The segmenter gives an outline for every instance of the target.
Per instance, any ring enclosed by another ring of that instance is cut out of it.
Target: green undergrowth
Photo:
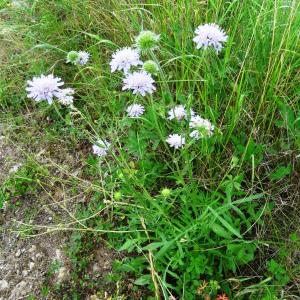
[[[103,239],[108,248],[122,254],[115,260],[111,273],[103,279],[109,287],[121,284],[120,295],[138,299],[223,299],[226,295],[231,299],[286,299],[299,295],[299,268],[297,264],[297,248],[299,244],[299,179],[300,120],[299,93],[299,39],[300,9],[298,1],[224,1],[220,0],[200,1],[97,1],[58,0],[54,1],[25,1],[23,6],[17,7],[4,3],[1,8],[1,35],[9,53],[5,58],[0,79],[1,117],[13,141],[34,153],[42,144],[47,158],[56,157],[48,171],[40,171],[40,163],[25,165],[7,179],[1,189],[0,203],[33,192],[50,181],[60,181],[75,195],[83,192],[85,201],[77,205],[76,223],[67,252],[70,256],[72,280],[66,285],[53,287],[54,295],[66,294],[58,299],[81,299],[86,293],[95,294],[104,287],[87,276],[90,255]],[[143,28],[161,35],[157,50],[142,53],[142,61],[154,59],[160,67],[155,77],[157,92],[143,98],[121,90],[122,74],[110,72],[109,64],[112,53],[119,48],[132,45],[135,38]],[[51,73],[62,78],[67,86],[75,89],[74,109],[57,104],[36,103],[26,98],[25,83],[34,76]],[[214,135],[195,141],[189,137],[189,123],[166,120],[167,111],[176,104],[182,104],[215,124]],[[213,51],[196,50],[192,40],[195,28],[202,23],[216,23],[223,27],[230,38],[219,56]],[[66,63],[66,54],[73,50],[86,50],[92,57],[86,66],[80,67]],[[109,140],[112,148],[104,159],[94,156],[91,146],[99,139]],[[146,113],[139,119],[128,118],[124,112],[127,105],[137,101],[146,107]],[[185,147],[176,151],[165,142],[172,132],[182,132],[186,137]],[[67,152],[76,159],[78,170],[76,176],[62,156]],[[64,175],[56,175],[55,168]]]

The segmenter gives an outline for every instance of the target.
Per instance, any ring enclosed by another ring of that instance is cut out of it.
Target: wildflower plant
[[[93,64],[90,70],[82,69],[82,90],[75,91],[79,103],[70,126],[75,131],[79,128],[81,139],[96,140],[89,147],[89,153],[83,173],[93,180],[88,192],[93,194],[91,202],[84,209],[84,223],[76,223],[84,231],[94,231],[96,235],[103,234],[116,249],[131,254],[116,265],[116,269],[135,277],[134,285],[147,287],[157,299],[196,299],[200,297],[211,299],[232,297],[231,284],[228,280],[254,259],[259,243],[252,235],[267,209],[262,204],[268,197],[260,190],[261,182],[255,187],[257,157],[263,160],[263,153],[257,141],[248,139],[246,130],[238,128],[243,96],[235,104],[227,92],[233,87],[233,95],[240,93],[240,75],[246,73],[246,61],[241,73],[235,73],[241,66],[231,66],[233,58],[213,60],[204,55],[190,54],[190,46],[194,42],[197,49],[206,50],[211,49],[218,54],[226,46],[229,36],[218,24],[202,24],[192,33],[193,24],[188,19],[184,30],[172,24],[174,35],[167,40],[168,32],[157,34],[152,31],[141,31],[134,40],[132,45],[127,44],[130,38],[120,40],[117,50],[114,42],[92,35],[98,42],[96,49],[101,43],[101,63]],[[73,88],[64,88],[61,79],[51,74],[32,78],[27,87],[28,97],[36,101],[46,101],[51,104],[55,99],[63,105],[76,106]],[[85,65],[90,58],[87,52],[70,51],[67,56],[67,62],[77,65]],[[264,116],[257,113],[250,122],[263,122]],[[251,91],[245,91],[245,95],[251,94],[256,79],[251,78]],[[80,77],[69,71],[68,76]],[[109,137],[97,140],[94,136]],[[163,36],[163,47],[158,47]],[[232,146],[234,163],[230,153]],[[276,110],[272,108],[272,119]],[[231,125],[228,121],[234,116]],[[118,24],[112,18],[112,24]],[[229,23],[228,32],[232,32]],[[130,31],[123,31],[126,36]],[[222,128],[223,136],[218,128]],[[250,188],[248,180],[252,180]]]
[[[111,109],[118,107],[120,120],[110,130],[108,124],[103,124],[108,136],[117,130],[121,132],[114,133],[116,142],[112,143],[105,139],[99,139],[91,146],[91,153],[96,160],[101,159],[101,166],[97,165],[104,186],[112,189],[109,200],[104,192],[104,205],[118,204],[113,211],[126,217],[126,230],[133,232],[131,237],[122,235],[120,249],[126,251],[151,249],[159,277],[168,269],[170,280],[164,279],[164,286],[168,286],[169,293],[163,287],[161,292],[179,295],[184,286],[190,287],[191,293],[187,292],[189,300],[199,291],[199,276],[203,275],[212,280],[222,280],[224,273],[228,271],[235,272],[237,267],[251,261],[256,247],[252,244],[245,247],[240,224],[249,228],[250,223],[244,222],[243,217],[236,216],[231,210],[233,205],[242,210],[244,204],[261,197],[256,195],[248,197],[239,190],[240,199],[234,196],[238,185],[225,188],[226,194],[221,191],[215,193],[208,191],[198,183],[196,170],[200,165],[195,162],[200,155],[205,161],[209,159],[217,140],[213,138],[215,125],[195,112],[194,96],[181,96],[179,104],[173,103],[166,105],[164,97],[166,91],[171,93],[172,89],[167,80],[168,76],[153,51],[158,46],[159,36],[150,31],[143,31],[137,36],[135,46],[121,48],[112,54],[111,60],[107,62],[108,76],[119,71],[118,84],[123,87],[118,91],[113,91],[113,95],[119,95],[118,100],[111,100]],[[61,88],[63,81],[51,75],[30,81],[30,97],[51,102],[55,97],[62,105],[73,105],[74,90],[70,88]],[[218,27],[210,25],[210,27],[198,28],[196,41],[200,48],[214,47],[216,51],[220,51],[227,37]],[[147,272],[147,261],[143,257],[127,258],[128,266],[134,265],[139,259],[141,272]],[[144,273],[135,283],[151,287],[156,281]],[[69,52],[68,61],[80,65],[80,52]],[[213,276],[215,269],[214,264],[218,265],[217,277]],[[255,206],[255,202],[247,213],[251,214]],[[94,132],[100,131],[89,122]],[[113,230],[112,225],[105,225],[107,229]],[[108,234],[108,238],[114,239],[114,234]],[[151,227],[151,232],[147,233],[147,226]],[[185,284],[181,279],[183,273],[185,277]],[[219,284],[213,293],[217,295]],[[98,228],[102,228],[103,224],[97,223]],[[230,186],[231,181],[223,181]],[[257,216],[252,214],[251,221]],[[126,200],[126,205],[120,205]],[[110,154],[109,159],[103,160]]]

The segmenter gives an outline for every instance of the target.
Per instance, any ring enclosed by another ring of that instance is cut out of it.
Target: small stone
[[[100,270],[100,268],[98,264],[96,263],[95,263],[92,268],[93,273],[99,272]]]
[[[35,252],[37,248],[36,245],[32,245],[30,249],[29,248],[29,252]]]
[[[23,277],[26,277],[28,275],[28,271],[27,270],[23,270],[22,273]]]
[[[41,259],[43,256],[43,254],[41,253],[37,253],[35,257],[37,260]]]
[[[28,265],[30,270],[32,270],[35,264],[34,262],[30,262]]]
[[[58,272],[57,279],[58,282],[62,282],[66,280],[68,275],[66,267],[61,267]]]
[[[9,286],[8,282],[5,280],[0,280],[0,291],[2,291],[8,288]]]
[[[55,251],[56,255],[56,259],[59,260],[61,260],[62,254],[61,250],[60,249],[56,249]]]
[[[18,249],[16,253],[15,254],[16,257],[20,257],[22,253],[21,250],[22,249]]]

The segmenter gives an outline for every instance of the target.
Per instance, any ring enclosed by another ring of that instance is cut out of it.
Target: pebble
[[[93,273],[96,273],[100,271],[100,267],[99,266],[97,263],[95,263],[92,268]]]
[[[62,251],[60,249],[56,249],[55,251],[56,255],[56,259],[58,260],[61,260],[62,256]]]
[[[0,291],[7,289],[9,286],[8,282],[5,280],[0,280]]]
[[[30,262],[28,265],[30,270],[32,270],[35,264],[34,262]]]
[[[16,253],[15,254],[16,257],[20,257],[22,253],[21,250],[22,249],[18,249]]]
[[[30,249],[29,248],[29,252],[35,252],[37,248],[36,245],[32,245]]]
[[[67,271],[66,267],[61,267],[58,272],[57,279],[58,282],[62,282],[66,280],[67,276]]]
[[[43,256],[43,254],[41,253],[37,253],[35,257],[37,260],[41,259]]]

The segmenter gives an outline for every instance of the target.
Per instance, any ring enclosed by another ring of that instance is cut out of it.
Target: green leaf
[[[135,245],[137,240],[135,239],[130,239],[126,241],[118,250],[119,251],[123,251],[128,250],[128,252],[132,251]]]
[[[281,166],[276,169],[275,172],[274,172],[269,175],[270,179],[273,181],[279,180],[285,177],[290,174],[291,174],[292,170],[292,168],[290,164],[287,166]]]
[[[213,225],[212,223],[211,229],[219,236],[227,239],[231,239],[231,237],[232,237],[230,233],[225,230],[222,226],[216,223],[214,223]]]
[[[151,276],[149,275],[143,275],[140,277],[136,280],[135,280],[134,284],[139,285],[141,286],[146,285],[151,283]]]
[[[151,250],[149,251],[155,250],[163,246],[164,244],[165,246],[165,242],[155,242],[153,243],[152,243],[142,248],[142,250]]]
[[[233,234],[239,238],[242,239],[242,237],[238,231],[230,224],[223,218],[214,210],[212,208],[208,207],[208,208],[214,215],[222,224],[223,226]]]

